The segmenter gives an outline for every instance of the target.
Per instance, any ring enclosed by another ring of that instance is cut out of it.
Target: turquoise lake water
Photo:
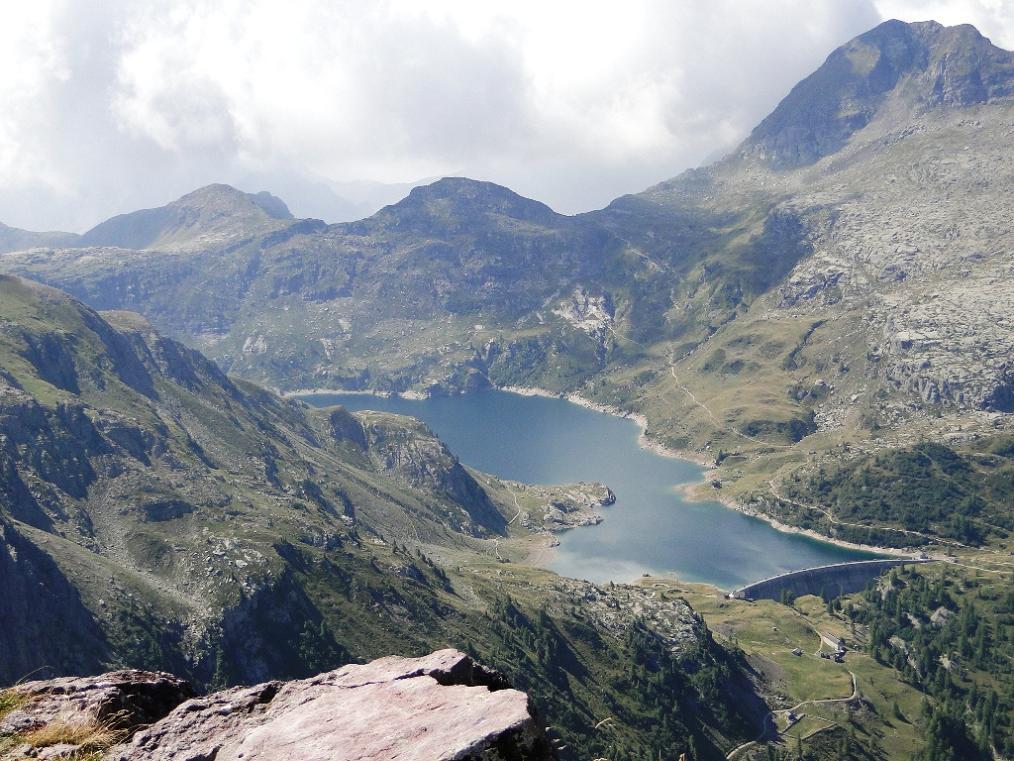
[[[787,534],[715,502],[695,502],[684,499],[677,487],[701,480],[703,468],[691,462],[662,456],[639,446],[639,428],[633,421],[590,410],[561,399],[523,396],[500,391],[461,396],[414,400],[356,395],[320,395],[301,397],[311,405],[341,404],[352,410],[373,409],[409,415],[425,421],[466,465],[509,479],[530,483],[561,484],[598,480],[614,490],[617,503],[602,510],[604,521],[598,525],[572,529],[558,535],[560,542],[550,567],[562,575],[595,581],[631,581],[644,573],[674,575],[686,581],[710,583],[727,590],[780,573],[819,565],[873,557],[795,535]]]

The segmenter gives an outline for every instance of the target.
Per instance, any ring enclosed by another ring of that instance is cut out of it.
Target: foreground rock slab
[[[124,730],[157,721],[181,703],[197,694],[188,683],[170,674],[135,670],[123,670],[92,677],[73,677],[29,682],[11,688],[10,693],[17,696],[17,707],[0,717],[0,736],[20,735],[58,724],[72,727],[97,726]]]
[[[459,651],[448,649],[420,658],[387,657],[364,665],[350,665],[307,680],[265,683],[196,697],[191,685],[169,674],[127,670],[91,677],[64,678],[23,684],[0,692],[0,761],[31,758],[48,760],[102,757],[106,761],[264,761],[280,759],[287,761],[543,761],[556,758],[525,694],[510,688],[502,676],[481,666]]]
[[[554,758],[525,694],[508,688],[501,677],[473,663],[464,653],[447,649],[419,659],[389,657],[364,665],[347,666],[311,679],[286,683],[270,682],[251,687],[237,688],[184,702],[163,719],[136,734],[130,743],[111,749],[106,757],[118,761],[216,761],[284,759],[288,761],[381,761],[435,761],[439,759],[538,760]]]
[[[196,694],[188,683],[169,674],[130,670],[122,670],[97,676],[62,678],[24,683],[0,692],[0,761],[12,761],[31,758],[41,761],[54,761],[58,759],[93,759],[112,744],[128,736],[138,728],[161,719],[177,706]]]

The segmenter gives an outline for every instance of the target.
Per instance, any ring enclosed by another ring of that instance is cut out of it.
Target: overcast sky
[[[1007,0],[628,0],[382,1],[174,0],[156,1],[0,0],[0,222],[30,229],[85,229],[111,214],[164,203],[205,183],[227,182],[251,191],[268,189],[286,199],[297,215],[335,219],[351,213],[334,195],[365,196],[378,189],[351,181],[401,183],[455,173],[498,182],[568,213],[599,207],[620,194],[637,191],[730,149],[799,81],[818,66],[832,49],[887,18],[974,24],[1001,47],[1014,48],[1014,3]]]

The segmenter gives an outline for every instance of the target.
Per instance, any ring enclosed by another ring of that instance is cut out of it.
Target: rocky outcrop
[[[15,761],[29,758],[51,761],[58,759],[95,761],[106,748],[127,738],[140,727],[164,717],[174,708],[195,694],[190,684],[169,674],[134,670],[124,670],[91,677],[72,677],[25,683],[0,692],[0,761]]]
[[[525,694],[509,688],[502,676],[479,665],[459,651],[447,649],[421,658],[387,657],[365,665],[351,665],[303,681],[265,683],[196,697],[188,684],[167,674],[133,671],[29,683],[9,690],[0,704],[17,706],[0,717],[0,749],[14,747],[0,758],[71,757],[83,747],[72,742],[49,742],[55,739],[89,738],[89,752],[103,751],[94,745],[96,736],[129,740],[103,750],[106,761],[181,761],[279,759],[298,761],[327,758],[334,761],[471,759],[491,761],[544,761],[555,757]]]
[[[246,688],[238,688],[184,703],[163,720],[136,735],[130,744],[109,752],[109,758],[118,761],[179,761],[286,758],[290,761],[326,758],[355,760],[379,759],[551,759],[548,744],[524,694],[506,687],[501,677],[480,667],[459,651],[445,650],[417,659],[390,657],[362,666],[347,666],[312,679],[284,684],[273,682]]]
[[[535,485],[518,482],[507,482],[497,479],[494,484],[506,488],[509,495],[508,506],[512,503],[516,509],[520,525],[529,529],[544,529],[550,531],[560,531],[579,526],[598,525],[604,518],[599,509],[615,504],[617,498],[610,488],[603,484],[595,482],[580,482],[568,485]]]
[[[411,418],[367,411],[359,416],[369,448],[369,454],[379,469],[413,487],[448,498],[466,512],[468,521],[474,525],[461,527],[479,532],[488,531],[502,534],[506,528],[506,521],[493,504],[486,493],[459,461],[425,424]]]
[[[583,525],[594,525],[602,521],[602,516],[597,512],[598,508],[614,504],[616,500],[615,494],[607,487],[601,484],[589,484],[579,483],[575,487],[562,489],[558,495],[550,501],[543,520],[543,525],[553,531]]]
[[[328,430],[331,436],[338,442],[350,442],[359,449],[366,450],[368,445],[363,427],[356,417],[343,407],[337,407],[327,411]]]

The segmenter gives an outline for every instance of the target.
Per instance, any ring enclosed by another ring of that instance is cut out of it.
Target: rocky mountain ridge
[[[189,249],[222,245],[238,237],[261,234],[284,227],[293,217],[284,202],[267,192],[245,193],[223,184],[213,184],[198,189],[164,206],[121,214],[104,221],[82,234],[55,232],[38,233],[11,228],[0,224],[0,253],[45,247],[146,249],[153,248]]]
[[[279,229],[294,218],[283,201],[264,191],[254,194],[240,192],[227,185],[217,184],[198,189],[165,206],[116,216],[96,226],[82,235],[78,244],[85,247],[102,246],[134,249],[191,248],[221,245],[239,235],[262,234]]]
[[[908,24],[893,19],[858,37],[833,52],[816,72],[799,83],[769,116],[758,125],[738,153],[746,157],[754,157],[777,169],[789,169],[809,165],[844,148],[851,137],[882,113],[891,112],[895,118],[908,112],[909,117],[942,106],[964,107],[1000,100],[1014,95],[1014,54],[994,46],[971,25],[947,27],[933,21]]]

